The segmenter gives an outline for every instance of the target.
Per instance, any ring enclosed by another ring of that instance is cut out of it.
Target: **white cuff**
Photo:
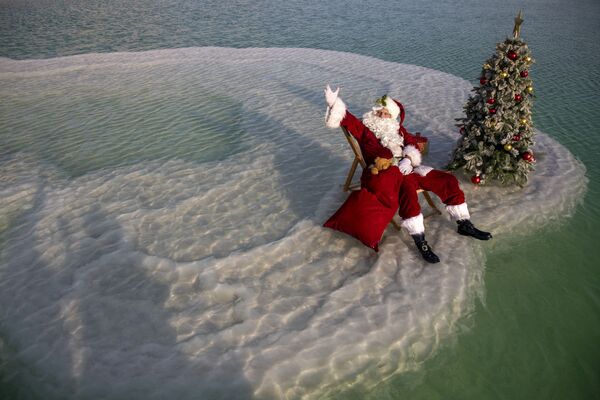
[[[402,220],[401,227],[407,231],[410,235],[421,234],[425,231],[423,219],[423,214],[416,215],[417,216]]]
[[[326,118],[326,126],[330,128],[338,128],[346,113],[346,106],[344,102],[338,97],[334,103],[331,107],[327,109]]]
[[[421,165],[417,167],[412,171],[422,176],[426,176],[427,174],[433,170],[433,168],[428,166],[422,165]]]
[[[410,158],[413,167],[418,167],[421,163],[421,152],[413,145],[408,145],[404,147],[403,155]]]
[[[458,205],[446,205],[446,210],[454,220],[457,220],[470,219],[470,216],[466,202]]]

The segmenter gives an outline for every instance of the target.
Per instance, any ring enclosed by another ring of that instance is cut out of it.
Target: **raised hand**
[[[326,101],[329,107],[332,107],[336,100],[337,99],[340,88],[339,87],[334,91],[332,91],[329,85],[327,85],[324,91]]]

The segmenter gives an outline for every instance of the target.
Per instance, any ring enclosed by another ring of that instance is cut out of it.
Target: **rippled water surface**
[[[597,1],[458,2],[330,2],[308,5],[303,2],[5,1],[0,5],[0,91],[0,244],[2,251],[0,266],[0,397],[5,398],[94,398],[131,393],[158,398],[248,398],[251,393],[264,396],[400,399],[473,398],[596,398],[600,392],[600,287],[597,245],[600,216],[600,113],[594,102],[600,81],[600,5]],[[387,233],[378,259],[346,237],[321,230],[318,224],[344,200],[335,185],[342,180],[348,159],[343,139],[323,136],[321,91],[324,83],[340,84],[352,110],[360,113],[369,101],[385,90],[402,98],[408,108],[408,127],[425,132],[433,141],[428,163],[441,166],[457,134],[451,128],[466,96],[485,59],[512,28],[512,19],[517,9],[525,8],[523,35],[538,62],[531,72],[537,93],[534,121],[539,130],[540,167],[527,192],[466,189],[477,220],[495,230],[495,241],[484,246],[458,240],[445,218],[428,223],[428,233],[445,262],[437,269],[420,265],[407,238]],[[193,49],[201,47],[314,48],[341,51],[375,58],[307,50],[261,50]],[[123,54],[114,53],[179,48],[192,49]]]

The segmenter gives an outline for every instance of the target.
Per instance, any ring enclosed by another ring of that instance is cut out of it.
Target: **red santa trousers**
[[[437,195],[444,204],[448,206],[455,206],[465,203],[465,196],[459,186],[458,180],[450,173],[438,170],[432,170],[424,176],[414,172],[404,176],[400,188],[398,201],[399,205],[398,214],[404,220],[418,216],[422,212],[419,204],[417,190],[421,189],[432,192]]]

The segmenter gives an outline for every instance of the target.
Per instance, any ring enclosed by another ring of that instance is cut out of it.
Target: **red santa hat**
[[[386,108],[389,113],[390,113],[392,118],[395,119],[399,116],[400,112],[400,108],[399,107],[393,99],[387,95],[384,95],[384,96],[377,100],[376,103],[378,106],[373,108],[376,110],[383,108]]]

